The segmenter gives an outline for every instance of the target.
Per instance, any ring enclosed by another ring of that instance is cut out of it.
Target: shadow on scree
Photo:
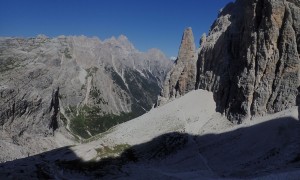
[[[144,167],[159,168],[160,163],[167,159],[171,159],[179,153],[183,151],[189,145],[188,141],[193,141],[197,146],[198,151],[207,161],[212,171],[220,177],[238,178],[255,177],[271,173],[293,169],[300,169],[300,142],[299,121],[291,117],[276,119],[249,127],[242,128],[232,131],[219,134],[210,134],[199,136],[175,132],[162,135],[155,138],[148,142],[127,148],[119,157],[105,158],[99,161],[82,162],[69,147],[65,147],[42,153],[37,155],[0,164],[0,179],[21,179],[25,178],[36,179],[52,179],[70,177],[84,179],[90,179],[99,178],[103,179],[122,178],[130,178],[133,173],[140,173],[135,171],[134,167]],[[185,167],[186,170],[191,167]],[[155,161],[155,166],[152,165]]]

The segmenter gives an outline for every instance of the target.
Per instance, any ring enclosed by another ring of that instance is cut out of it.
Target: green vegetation
[[[89,173],[93,179],[100,179],[105,175],[114,173],[118,171],[121,171],[123,165],[127,162],[136,162],[138,159],[135,154],[134,150],[127,145],[126,144],[122,144],[116,146],[112,148],[110,148],[106,147],[104,151],[100,149],[96,150],[98,153],[105,152],[105,153],[101,155],[114,155],[112,154],[117,153],[121,156],[115,157],[111,157],[101,158],[101,160],[96,161],[98,160],[94,159],[86,162],[80,159],[70,160],[57,160],[56,159],[55,164],[63,169],[68,170],[74,170],[78,172]]]
[[[70,53],[69,48],[65,48],[64,53],[65,57],[69,59],[72,59],[72,57]]]
[[[95,74],[98,70],[98,68],[96,67],[92,67],[87,69],[86,68],[87,74],[88,72],[87,77],[92,76],[94,75],[92,74]]]
[[[90,93],[91,96],[95,103],[99,105],[100,104],[108,104],[108,102],[103,99],[101,95],[101,91],[95,87],[92,87]]]
[[[113,127],[108,130],[102,133],[100,133],[87,139],[85,139],[81,142],[83,143],[86,143],[94,141],[100,139],[106,135],[111,133],[113,129]]]
[[[94,98],[98,98],[101,94],[100,90],[96,89],[98,88],[93,87],[90,92],[90,95]]]
[[[89,107],[85,105],[85,106],[82,107],[78,109],[78,115],[76,107],[69,107],[70,110],[66,110],[67,115],[69,116],[71,121],[70,126],[71,131],[77,135],[81,137],[86,139],[97,134],[101,133],[106,131],[112,127],[120,123],[127,121],[136,117],[133,113],[122,113],[119,115],[109,114],[105,114],[101,113],[101,109],[97,107]]]
[[[106,67],[106,71],[110,73],[115,83],[121,88],[129,93],[131,100],[128,98],[124,99],[129,103],[130,100],[132,103],[132,107],[131,105],[132,112],[128,113],[122,113],[118,115],[113,114],[109,113],[103,112],[99,105],[108,104],[103,97],[102,92],[94,86],[91,87],[90,93],[90,97],[93,101],[94,106],[89,106],[85,105],[80,107],[72,107],[66,108],[66,115],[70,120],[70,130],[75,134],[85,139],[84,142],[88,142],[92,138],[104,135],[99,133],[104,133],[116,125],[127,121],[135,118],[145,113],[145,111],[149,110],[156,99],[160,91],[155,78],[151,73],[144,72],[144,74],[147,74],[149,78],[142,77],[139,72],[135,71],[129,71],[125,70],[124,78],[125,78],[128,85],[128,90],[122,78],[116,73],[112,67]],[[87,73],[88,73],[86,77],[94,76],[98,69],[97,67],[93,67],[86,69]],[[80,88],[84,89],[87,87],[83,86]]]
[[[101,95],[101,91],[94,86],[92,86],[90,92],[90,94],[96,105],[97,104],[108,104],[108,102],[103,99]],[[86,69],[87,73],[86,80],[89,77],[91,77],[95,75],[95,74],[98,70],[98,68],[96,67],[92,67],[88,69]],[[82,85],[81,90],[85,89],[87,87],[84,85]]]
[[[104,146],[103,148],[95,149],[97,152],[97,156],[102,157],[100,158],[107,157],[113,157],[117,155],[119,155],[125,151],[126,150],[130,148],[130,145],[126,144],[119,144],[113,147]]]
[[[9,57],[5,59],[0,59],[0,72],[3,72],[11,70],[15,68],[20,67],[20,63],[18,59],[14,57]]]

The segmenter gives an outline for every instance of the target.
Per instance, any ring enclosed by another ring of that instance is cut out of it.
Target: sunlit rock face
[[[67,37],[61,36],[54,38],[49,38],[45,36],[39,36],[34,38],[0,38],[0,120],[1,136],[15,144],[26,146],[35,141],[39,137],[52,137],[55,132],[60,132],[67,136],[71,134],[79,138],[86,138],[108,129],[112,126],[140,115],[151,109],[159,94],[165,77],[171,66],[171,62],[159,49],[152,49],[146,52],[138,52],[125,36],[101,41],[97,38],[88,38],[83,36],[75,37],[71,36]],[[50,146],[45,145],[45,149]]]
[[[209,34],[202,39],[197,66],[197,77],[196,88],[204,89],[213,91],[218,111],[226,114],[229,119],[236,122],[240,122],[246,118],[278,112],[295,105],[295,100],[298,92],[297,87],[299,86],[300,42],[300,5],[299,1],[293,0],[255,0],[251,1],[245,0],[238,0],[234,3],[229,3],[220,13],[217,19],[212,26]]]
[[[231,3],[221,10],[217,19],[212,25],[208,35],[202,35],[200,42],[199,54],[195,56],[195,47],[191,27],[184,32],[178,58],[173,68],[167,76],[158,104],[163,104],[192,90],[197,89],[204,89],[214,92],[214,97],[217,104],[217,111],[225,114],[231,121],[239,123],[246,119],[256,116],[260,116],[281,111],[296,105],[297,87],[299,86],[300,42],[300,5],[299,1],[293,0],[256,0],[252,1],[242,0],[238,0],[234,3]],[[195,62],[198,65],[194,71]],[[197,71],[197,75],[193,74]],[[197,63],[195,58],[198,58]]]
[[[193,33],[191,28],[188,28],[184,31],[177,59],[173,67],[167,76],[163,87],[164,87],[160,97],[159,98],[158,105],[161,105],[177,97],[183,96],[188,92],[195,89],[196,75],[196,64],[197,56],[195,46]]]

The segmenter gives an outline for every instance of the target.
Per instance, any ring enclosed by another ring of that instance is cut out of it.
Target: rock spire
[[[163,90],[158,100],[158,105],[164,104],[170,100],[183,95],[190,91],[195,89],[196,75],[196,64],[197,56],[192,29],[189,27],[184,31],[179,51],[177,59],[173,67],[167,76],[165,81]]]

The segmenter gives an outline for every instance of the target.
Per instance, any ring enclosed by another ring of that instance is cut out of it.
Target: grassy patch
[[[84,143],[88,143],[102,138],[108,134],[110,134],[112,132],[113,128],[110,128],[110,129],[102,133],[100,133],[87,139],[85,139],[81,142]]]
[[[108,102],[103,99],[101,95],[101,91],[95,87],[92,87],[90,93],[91,96],[95,103],[99,105],[100,104],[104,104],[108,105]]]
[[[97,156],[102,157],[113,157],[119,155],[125,151],[126,150],[130,148],[130,145],[126,144],[119,144],[113,147],[104,146],[103,148],[95,149],[97,152]]]
[[[92,74],[95,74],[98,70],[98,68],[96,67],[92,67],[87,69],[86,68],[87,73],[87,77],[92,76],[94,75]]]
[[[74,171],[81,173],[87,174],[94,179],[100,179],[104,176],[109,174],[113,174],[117,172],[121,172],[122,166],[128,162],[135,162],[139,160],[136,156],[134,151],[129,145],[125,144],[121,144],[111,148],[106,147],[102,149],[98,149],[96,150],[99,154],[103,153],[107,155],[113,153],[113,154],[117,153],[121,156],[115,157],[109,157],[103,158],[102,157],[100,161],[93,160],[89,161],[86,162],[79,159],[77,159],[69,161],[63,160],[64,161],[58,160],[55,161],[55,164],[60,167],[66,171]]]
[[[72,57],[70,53],[69,48],[65,48],[64,53],[65,57],[69,59],[72,59]]]
[[[20,64],[18,59],[14,57],[9,57],[5,59],[0,59],[0,72],[3,72],[11,70],[15,68],[20,67]]]
[[[105,114],[101,113],[101,109],[97,107],[90,107],[86,105],[78,109],[78,115],[75,107],[70,107],[68,111],[66,109],[66,112],[70,118],[71,121],[70,126],[72,132],[81,137],[86,139],[97,134],[104,132],[108,130],[112,127],[116,125],[124,122],[134,118],[135,117],[137,117],[132,113],[122,113],[119,115],[109,114]]]
[[[93,86],[91,88],[90,93],[90,97],[93,101],[94,106],[89,106],[85,105],[78,108],[74,106],[72,107],[66,108],[66,114],[70,121],[70,130],[75,134],[85,139],[91,138],[91,137],[101,133],[105,132],[111,128],[116,125],[127,121],[135,118],[143,114],[148,110],[150,110],[152,106],[155,102],[159,93],[160,93],[160,89],[154,76],[150,73],[146,71],[144,73],[149,78],[143,77],[138,71],[125,70],[124,77],[128,85],[128,90],[122,78],[116,73],[112,67],[105,67],[105,71],[111,75],[114,81],[119,87],[127,92],[130,97],[126,99],[127,103],[132,102],[131,108],[132,112],[128,113],[122,113],[118,115],[108,113],[103,111],[99,106],[108,104],[108,102],[103,99],[103,95],[100,90]],[[86,77],[94,76],[98,69],[97,67],[93,67],[86,69],[87,73],[88,73]],[[83,86],[80,88],[84,89],[87,87]]]

